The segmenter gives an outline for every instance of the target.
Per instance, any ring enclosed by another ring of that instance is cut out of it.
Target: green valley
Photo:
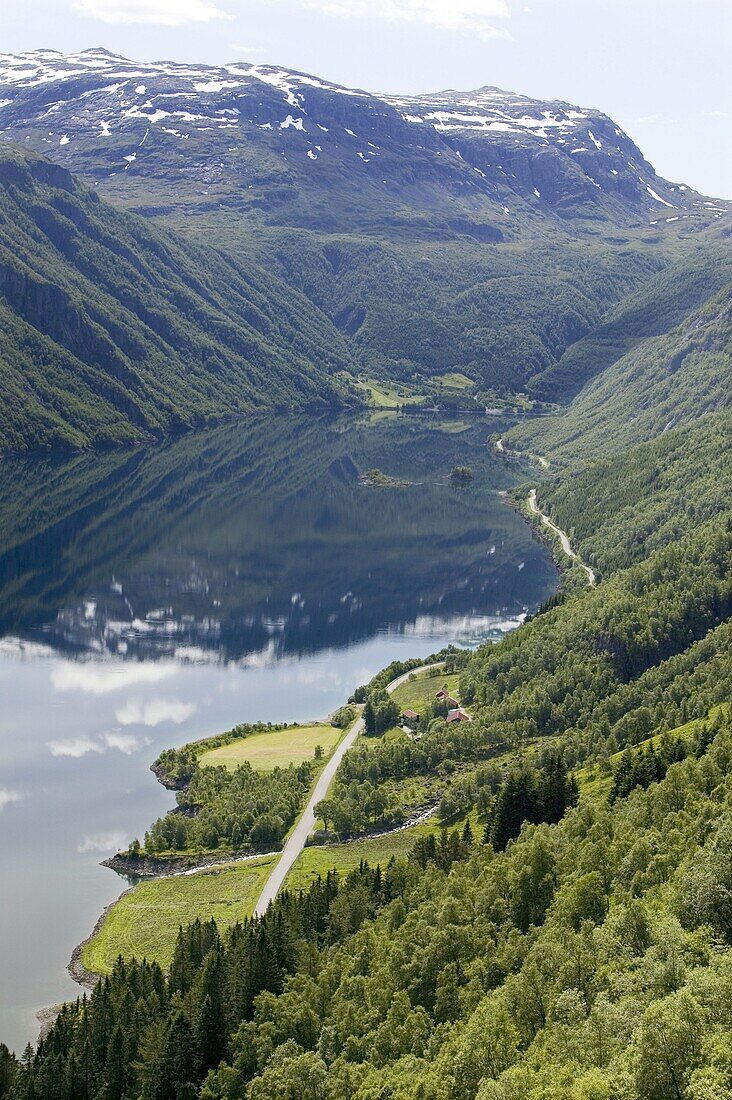
[[[98,875],[123,874],[131,887],[107,906],[68,967],[86,993],[43,1013],[44,1034],[22,1053],[0,1043],[0,1100],[732,1100],[732,206],[661,177],[622,128],[599,110],[485,86],[415,95],[377,94],[252,61],[222,65],[130,60],[102,49],[0,55],[0,641],[5,746],[0,794],[11,917],[5,950],[17,956],[12,1025],[35,999],[46,948],[64,937],[64,875],[88,913]],[[517,40],[480,20],[479,5],[387,4],[391,30],[439,34],[446,61],[455,35],[471,27],[483,48],[519,56],[531,11],[510,11]],[[673,131],[680,146],[695,129],[728,113],[692,105]],[[670,39],[657,18],[644,79],[664,75],[651,53]],[[595,38],[612,58],[613,28],[584,13]],[[306,6],[308,28],[354,13]],[[191,17],[203,23],[230,15],[201,5]]]

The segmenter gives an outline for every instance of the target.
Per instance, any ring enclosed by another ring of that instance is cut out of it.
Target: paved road
[[[596,584],[596,576],[594,570],[582,561],[572,547],[569,539],[565,532],[558,528],[546,514],[541,511],[537,503],[537,492],[535,488],[530,491],[527,502],[530,511],[539,516],[544,524],[559,537],[563,549],[566,555],[580,566],[586,572],[590,586]]]
[[[544,469],[549,469],[550,463],[544,456],[528,452],[508,450],[505,446],[502,439],[499,438],[495,441],[494,448],[497,453],[505,454],[509,456],[524,457],[534,461]]]
[[[309,801],[299,820],[286,842],[280,857],[264,887],[254,910],[255,915],[261,916],[280,890],[289,871],[301,853],[310,834],[314,828],[316,819],[315,807],[326,795],[344,754],[355,742],[363,730],[364,724],[363,719],[359,718],[343,738],[321,772]],[[387,686],[387,691],[392,692],[409,678],[413,674],[441,667],[443,661],[432,665],[423,665],[398,677]]]

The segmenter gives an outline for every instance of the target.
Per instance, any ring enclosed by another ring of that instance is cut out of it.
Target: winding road
[[[523,452],[510,450],[505,447],[502,438],[497,438],[494,443],[494,448],[495,452],[504,455],[518,457],[524,457],[535,462],[543,469],[549,469],[550,465],[549,461],[544,456],[528,452]]]
[[[593,569],[583,562],[572,546],[567,534],[555,525],[548,515],[541,511],[537,502],[537,491],[535,487],[530,491],[527,501],[528,508],[534,514],[540,517],[544,525],[559,537],[563,551],[570,559],[578,564],[587,574],[589,585],[594,586],[596,582],[596,575]]]
[[[254,915],[262,916],[281,888],[288,873],[300,855],[316,822],[315,807],[326,795],[340,763],[345,753],[355,742],[364,729],[364,719],[359,717],[341,740],[318,777],[315,787],[305,808],[284,846],[280,857],[265,885],[254,909]],[[442,667],[444,661],[429,665],[425,665],[412,669],[398,677],[388,684],[386,690],[391,693],[413,675]]]

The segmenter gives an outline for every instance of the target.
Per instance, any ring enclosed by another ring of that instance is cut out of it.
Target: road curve
[[[363,718],[358,718],[340,742],[322,770],[307,805],[286,842],[279,860],[273,869],[265,885],[254,909],[254,915],[261,916],[280,890],[289,871],[301,853],[316,822],[315,807],[326,795],[344,754],[355,742],[363,730],[364,726]],[[389,683],[386,690],[391,693],[414,674],[441,667],[444,662],[438,662],[432,665],[424,665],[406,672]]]
[[[579,556],[574,550],[566,533],[556,526],[546,514],[541,511],[537,503],[537,491],[534,487],[530,492],[527,501],[528,508],[534,514],[540,517],[543,523],[555,534],[559,537],[563,551],[571,560],[575,562],[586,572],[590,587],[596,584],[596,575],[593,569],[582,561]]]

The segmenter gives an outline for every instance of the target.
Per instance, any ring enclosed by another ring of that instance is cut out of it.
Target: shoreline
[[[273,852],[249,853],[223,860],[213,857],[202,860],[194,860],[190,865],[173,870],[170,861],[160,869],[141,860],[142,869],[135,874],[124,861],[118,865],[119,852],[99,863],[124,876],[140,880],[126,888],[112,901],[103,908],[90,932],[73,950],[66,968],[71,978],[85,990],[93,990],[102,975],[87,970],[82,961],[83,951],[100,931],[108,915],[121,899],[132,893],[144,881],[190,875],[270,856],[279,857],[255,907],[254,914],[258,913],[267,889],[277,870],[288,845],[286,840],[283,847]],[[397,833],[427,820],[436,813],[436,805],[420,809],[415,816],[392,829],[377,833],[309,846],[326,848],[370,838],[375,839]],[[35,1014],[41,1026],[40,1038],[47,1034],[64,1005],[60,1004],[41,1008]],[[399,676],[386,687],[389,692],[416,674],[436,670],[445,665],[443,660],[430,665],[420,665]],[[356,733],[354,741],[358,738],[363,718],[359,713],[350,730],[344,730],[344,734],[335,747],[332,756],[340,756],[338,749],[351,733]],[[164,771],[155,767],[154,763],[149,766],[158,782],[169,791],[183,788],[166,782]],[[310,806],[311,797],[295,824],[295,829]],[[333,712],[321,721],[329,722]],[[306,838],[301,850],[308,846]]]
[[[92,991],[95,987],[101,976],[86,970],[81,960],[82,953],[86,946],[99,931],[108,914],[121,898],[132,892],[136,888],[134,884],[128,887],[104,907],[90,932],[73,950],[66,969],[72,979],[86,991]],[[45,1039],[67,1001],[52,1005],[39,1008],[35,1013],[35,1017],[39,1024],[39,1029],[38,1043]]]
[[[87,990],[93,990],[101,976],[87,970],[82,963],[81,958],[84,949],[100,930],[108,914],[120,899],[133,892],[136,888],[137,884],[126,887],[118,897],[106,905],[103,909],[89,934],[73,949],[69,962],[66,969],[73,980]]]
[[[282,848],[271,851],[247,851],[233,852],[228,856],[216,855],[175,859],[163,859],[159,861],[148,857],[140,858],[137,863],[133,864],[118,853],[100,862],[100,866],[106,867],[127,878],[135,878],[141,881],[176,877],[219,866],[226,866],[258,858],[280,854]]]

